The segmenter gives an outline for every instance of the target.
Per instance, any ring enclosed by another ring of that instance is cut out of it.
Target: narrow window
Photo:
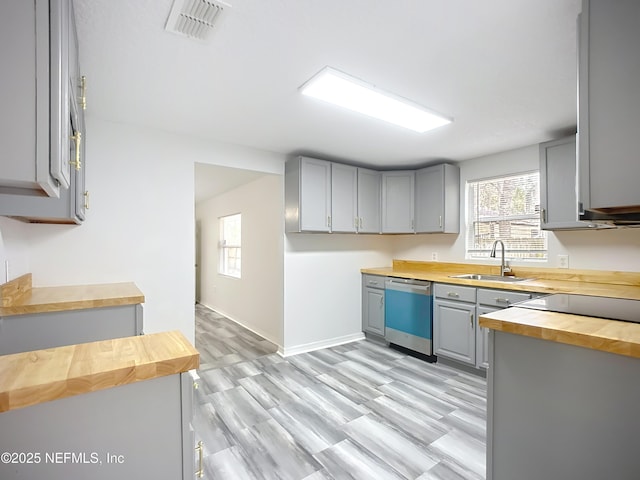
[[[468,259],[487,258],[495,240],[504,241],[506,255],[509,259],[522,260],[547,260],[547,240],[546,233],[540,229],[540,201],[539,172],[526,173],[473,181],[468,181],[466,186],[467,200],[466,255]]]
[[[220,239],[219,248],[220,254],[219,273],[225,275],[238,278],[241,278],[241,214],[220,217]]]

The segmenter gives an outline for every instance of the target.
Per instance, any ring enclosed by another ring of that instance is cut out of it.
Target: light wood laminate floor
[[[284,358],[276,353],[276,346],[215,312],[197,304],[196,309],[196,346],[201,354],[201,388],[196,391],[195,429],[197,439],[204,442],[205,478],[230,480],[275,479],[295,480],[352,479],[374,480],[391,479],[476,480],[485,478],[486,380],[443,365],[431,364],[369,341],[361,341]]]

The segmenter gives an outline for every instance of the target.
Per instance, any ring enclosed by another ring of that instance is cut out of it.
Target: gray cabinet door
[[[414,203],[415,171],[390,171],[388,172],[382,172],[382,233],[414,233]]]
[[[476,367],[486,369],[489,365],[489,348],[488,344],[489,340],[489,329],[480,326],[476,323]],[[478,306],[477,309],[476,322],[480,316],[496,311],[501,309],[490,307]]]
[[[0,142],[3,146],[0,163],[0,193],[29,194],[38,193],[56,197],[60,194],[58,182],[51,173],[51,154],[55,156],[55,149],[50,150],[50,119],[59,119],[59,112],[54,109],[54,102],[50,102],[50,79],[60,74],[58,64],[50,62],[50,37],[49,2],[45,0],[28,1],[10,0],[0,2],[0,59],[4,65],[0,95],[0,103],[3,107],[0,116]],[[59,36],[59,27],[52,16],[51,27],[51,42],[55,43]],[[60,1],[52,0],[52,12],[60,5]],[[52,133],[51,146],[58,140]],[[57,92],[53,90],[52,97],[56,98]]]
[[[329,232],[331,217],[331,163],[327,161],[304,157],[297,157],[287,161],[285,165],[285,227],[287,232]]]
[[[376,334],[381,336],[385,336],[384,305],[384,290],[366,287],[363,293],[364,297],[363,306],[363,331]]]
[[[357,168],[358,183],[357,187],[358,205],[358,232],[363,233],[380,233],[381,229],[380,225],[381,195],[381,173],[379,172],[362,168]]]
[[[589,228],[590,224],[578,221],[578,203],[576,195],[576,144],[575,135],[565,138],[540,144],[539,148],[540,164],[540,176],[541,228],[545,230],[563,230]]]
[[[415,194],[416,202],[415,208],[416,222],[415,229],[417,233],[459,233],[459,167],[447,164],[442,164],[429,167],[416,171],[416,190]]]
[[[578,140],[579,201],[583,203],[585,209],[599,209],[640,205],[640,190],[637,185],[640,174],[638,126],[640,122],[640,65],[637,48],[640,43],[640,29],[637,22],[640,17],[640,2],[625,0],[584,0],[579,22],[578,91],[579,95]]]
[[[476,340],[475,329],[476,317],[475,312],[476,308],[475,304],[467,304],[460,302],[444,301],[437,298],[434,302],[434,354],[455,360],[472,366],[476,366],[476,351],[475,346]]]
[[[335,163],[331,163],[331,232],[350,232],[355,233],[357,230],[357,189],[358,175],[356,167]]]

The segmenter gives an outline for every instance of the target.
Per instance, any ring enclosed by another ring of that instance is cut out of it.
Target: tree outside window
[[[467,182],[467,213],[466,250],[467,258],[487,258],[495,240],[502,240],[505,246],[506,256],[511,259],[547,260],[547,240],[546,233],[540,229],[540,203],[539,172],[526,173]]]

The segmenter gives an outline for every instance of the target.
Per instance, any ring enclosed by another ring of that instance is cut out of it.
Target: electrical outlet
[[[431,255],[431,260],[434,261],[438,261],[438,253],[436,252],[432,252]]]
[[[569,268],[569,256],[567,255],[558,255],[558,267],[561,268]]]

